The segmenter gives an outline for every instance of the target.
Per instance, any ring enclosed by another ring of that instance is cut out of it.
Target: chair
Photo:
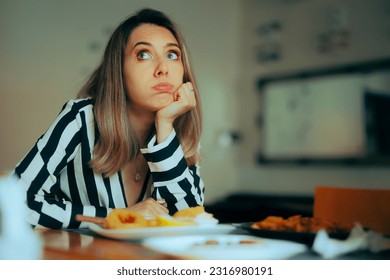
[[[317,186],[315,190],[313,216],[331,221],[348,224],[358,222],[363,226],[385,234],[390,234],[390,190],[344,188],[323,186]]]

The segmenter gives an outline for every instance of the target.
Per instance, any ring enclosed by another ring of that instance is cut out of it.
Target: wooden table
[[[161,253],[145,247],[136,241],[127,241],[110,239],[99,236],[88,230],[71,231],[47,229],[36,229],[43,242],[43,252],[42,259],[47,260],[176,260],[183,259],[176,256]],[[390,260],[390,250],[377,253],[371,253],[367,251],[359,251],[338,257],[337,259],[354,260]],[[311,250],[309,250],[290,258],[297,260],[320,260],[322,258]],[[246,234],[240,230],[237,230],[232,233],[241,234]]]
[[[125,259],[130,260],[177,260],[179,258],[154,251],[134,242],[121,241],[113,240],[88,234],[85,234],[77,232],[58,230],[46,229],[37,229],[38,234],[41,236],[43,243],[43,254],[42,259],[49,260],[121,260]]]

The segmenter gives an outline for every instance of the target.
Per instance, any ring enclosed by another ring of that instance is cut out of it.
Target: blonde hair
[[[128,40],[134,28],[145,23],[154,24],[168,29],[175,37],[181,50],[184,70],[183,82],[192,82],[197,103],[194,109],[185,113],[176,119],[173,125],[180,142],[183,148],[188,166],[196,164],[200,159],[198,148],[202,129],[202,112],[199,92],[197,86],[183,38],[174,23],[164,14],[158,11],[150,9],[142,9],[134,15],[123,21],[116,29],[109,40],[100,64],[89,78],[78,94],[78,98],[84,98],[89,97],[93,99],[97,141],[94,150],[94,156],[89,164],[95,172],[111,175],[119,171],[126,162],[135,158],[141,148],[128,116],[127,105],[130,101],[127,97],[125,90],[123,65],[125,48]]]

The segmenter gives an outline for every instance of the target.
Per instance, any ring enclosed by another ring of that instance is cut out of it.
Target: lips
[[[151,88],[157,91],[157,92],[161,92],[161,93],[165,92],[169,92],[173,89],[173,85],[169,83],[159,83],[157,84]]]

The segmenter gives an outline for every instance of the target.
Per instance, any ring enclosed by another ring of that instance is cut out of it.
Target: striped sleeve
[[[52,228],[65,228],[78,226],[74,221],[75,215],[87,212],[94,213],[105,211],[92,206],[84,206],[70,201],[69,197],[64,196],[60,186],[61,185],[60,174],[63,170],[75,156],[80,149],[82,137],[81,132],[84,125],[80,109],[90,104],[90,100],[83,100],[76,102],[73,99],[64,106],[62,110],[48,130],[38,140],[35,145],[16,167],[14,173],[19,179],[20,184],[25,188],[28,213],[27,217],[28,222],[34,226],[40,226]]]
[[[152,176],[154,184],[153,196],[159,203],[167,205],[170,215],[179,210],[199,205],[203,205],[204,199],[204,185],[201,178],[198,165],[188,166],[187,165],[181,145],[174,130],[165,141],[156,145],[156,136],[153,137],[145,149],[140,149],[148,163]]]

